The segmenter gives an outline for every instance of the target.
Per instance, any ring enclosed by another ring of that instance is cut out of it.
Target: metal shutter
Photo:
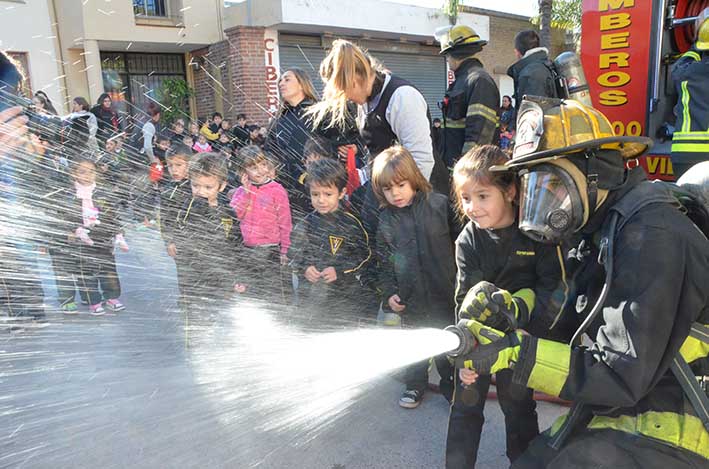
[[[437,104],[443,97],[447,88],[445,59],[437,55],[437,47],[425,47],[425,54],[414,54],[387,52],[371,50],[371,54],[381,61],[392,73],[410,82],[419,89],[427,101],[432,117],[440,117],[440,111]],[[322,93],[323,85],[319,75],[319,66],[326,54],[326,50],[322,48],[320,37],[287,35],[282,34],[279,38],[279,56],[281,71],[291,67],[298,67],[304,70],[309,74],[318,93]]]

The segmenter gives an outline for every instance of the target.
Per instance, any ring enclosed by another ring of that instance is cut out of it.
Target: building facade
[[[63,105],[76,96],[84,96],[93,104],[101,93],[108,92],[123,111],[139,115],[151,101],[158,101],[161,84],[169,78],[184,78],[195,91],[188,118],[205,118],[216,109],[230,118],[244,111],[252,122],[266,123],[278,105],[277,79],[282,70],[297,66],[308,72],[318,92],[322,89],[318,68],[334,38],[347,38],[364,47],[394,73],[412,82],[424,95],[434,117],[440,114],[437,103],[443,98],[449,77],[446,65],[433,38],[433,31],[450,23],[441,10],[375,0],[246,0],[238,3],[211,0],[0,0],[0,26],[3,32],[1,47],[12,52],[28,69],[30,88],[45,90],[54,101]],[[464,7],[458,18],[459,23],[471,26],[490,43],[479,56],[499,84],[502,94],[512,94],[512,80],[506,76],[507,67],[514,62],[513,38],[517,31],[530,28],[529,18],[473,8]]]

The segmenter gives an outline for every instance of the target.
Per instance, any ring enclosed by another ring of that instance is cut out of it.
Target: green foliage
[[[582,6],[582,0],[554,0],[552,5],[551,26],[555,28],[573,31],[579,30],[581,26]],[[539,16],[532,18],[532,23],[538,25],[540,20]]]
[[[169,78],[164,80],[158,93],[160,102],[163,106],[161,114],[161,120],[169,125],[175,120],[180,117],[189,117],[189,98],[194,95],[194,91],[190,88],[185,80],[181,78]]]
[[[451,25],[455,25],[457,21],[458,12],[459,6],[461,2],[460,0],[445,0],[443,3],[443,10],[444,14],[448,16]]]

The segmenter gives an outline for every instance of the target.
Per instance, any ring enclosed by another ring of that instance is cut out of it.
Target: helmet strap
[[[588,207],[589,211],[588,218],[590,219],[591,215],[595,212],[598,199],[598,166],[595,151],[590,150],[585,153],[586,163],[586,177],[587,187]]]

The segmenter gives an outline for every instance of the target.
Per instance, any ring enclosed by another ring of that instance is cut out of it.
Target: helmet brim
[[[487,40],[480,39],[469,43],[459,44],[458,44],[454,46],[449,46],[439,52],[439,55],[445,55],[450,52],[454,50],[463,46],[478,45],[481,47],[483,47],[488,44]]]
[[[698,50],[705,51],[709,50],[709,42],[705,41],[697,41],[695,44],[695,48]]]
[[[624,159],[631,159],[641,155],[649,150],[653,144],[653,140],[647,137],[635,136],[613,136],[581,142],[570,146],[537,152],[515,158],[509,161],[504,165],[493,166],[490,170],[494,172],[516,170],[525,167],[540,164],[549,161],[565,157],[572,154],[592,149],[599,149],[604,145],[615,144],[619,144],[618,150]]]

